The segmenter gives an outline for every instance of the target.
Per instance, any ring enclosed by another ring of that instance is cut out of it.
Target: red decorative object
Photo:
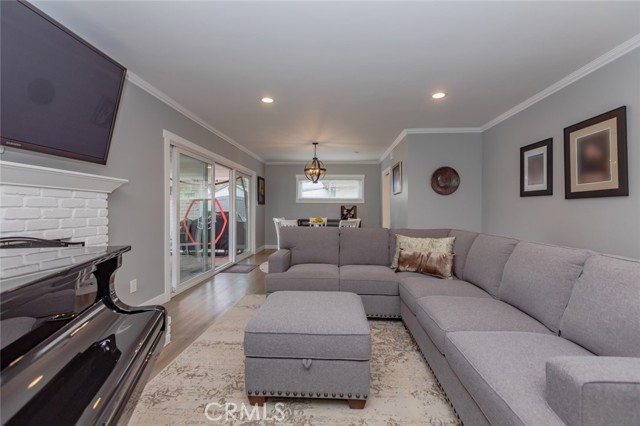
[[[187,209],[184,217],[182,221],[183,227],[191,243],[196,244],[201,244],[194,239],[188,228],[187,223],[188,216],[192,207],[195,202],[208,201],[208,199],[193,199],[189,205]],[[217,199],[214,199],[214,201],[218,207],[223,219],[223,225],[221,230],[215,239],[214,244],[217,244],[219,240],[222,236],[228,224],[228,220],[225,214],[221,205]],[[211,241],[209,241],[208,245],[211,246]]]

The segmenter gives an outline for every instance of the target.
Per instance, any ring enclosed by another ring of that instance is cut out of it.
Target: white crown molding
[[[415,128],[402,130],[393,142],[380,158],[379,163],[382,163],[384,160],[401,141],[409,134],[468,133],[481,133],[500,123],[524,110],[582,78],[632,51],[640,46],[640,34],[637,35],[609,51],[535,95],[514,107],[490,121],[481,127],[467,128]]]
[[[458,133],[481,133],[517,114],[573,83],[632,51],[640,46],[640,33],[604,54],[540,92],[512,108],[480,127],[446,128],[412,128],[402,130],[378,161],[350,162],[333,162],[333,164],[370,164],[381,163],[408,134],[435,134]],[[132,72],[128,72],[128,80],[136,85],[227,142],[266,165],[282,165],[305,164],[304,162],[268,162],[231,138],[218,130],[174,100]]]
[[[322,161],[326,165],[376,165],[380,163],[379,161],[375,160],[362,160],[360,161]],[[267,166],[277,166],[300,165],[305,165],[309,162],[301,161],[268,161],[264,164]]]
[[[264,159],[225,134],[215,128],[204,120],[164,93],[134,73],[127,71],[127,78],[129,81],[166,104],[185,116],[211,132],[225,141],[259,161],[265,163]]]
[[[387,149],[380,158],[378,162],[382,163],[386,157],[390,155],[390,154],[395,148],[407,135],[408,134],[407,129],[403,129],[396,138],[393,142]]]
[[[582,78],[588,75],[637,48],[640,47],[640,34],[637,35],[621,44],[572,73],[540,92],[490,121],[481,127],[481,131],[483,132],[513,116],[537,103]]]
[[[481,129],[476,127],[461,127],[459,128],[411,128],[403,129],[386,151],[383,154],[377,162],[381,164],[384,160],[401,141],[409,134],[452,134],[456,133],[458,134],[463,133],[467,134],[472,133],[481,133]]]
[[[463,133],[467,134],[472,133],[481,133],[481,128],[477,127],[464,127],[460,128],[413,128],[405,129],[406,134],[447,134],[456,133],[458,134]]]
[[[77,172],[25,164],[5,161],[0,160],[1,178],[2,185],[8,185],[25,186],[43,188],[62,189],[104,193],[111,193],[119,187],[128,182],[128,180],[105,176]]]

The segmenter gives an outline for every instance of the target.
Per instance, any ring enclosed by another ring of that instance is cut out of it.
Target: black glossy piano
[[[114,289],[114,276],[122,261],[122,256],[130,247],[109,247],[55,246],[60,244],[31,242],[0,249],[0,409],[1,425],[126,425],[163,346],[166,320],[165,309],[159,306],[129,307],[119,300]]]

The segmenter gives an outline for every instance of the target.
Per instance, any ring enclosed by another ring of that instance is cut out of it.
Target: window
[[[327,175],[319,182],[314,184],[303,175],[296,175],[297,197],[297,203],[341,203],[345,202],[358,203],[364,203],[364,175]]]

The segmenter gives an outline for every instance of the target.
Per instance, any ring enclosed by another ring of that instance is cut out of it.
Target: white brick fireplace
[[[0,161],[0,237],[22,236],[49,239],[61,239],[84,242],[88,246],[105,245],[109,242],[108,195],[127,181],[122,179],[14,163],[4,161]]]

